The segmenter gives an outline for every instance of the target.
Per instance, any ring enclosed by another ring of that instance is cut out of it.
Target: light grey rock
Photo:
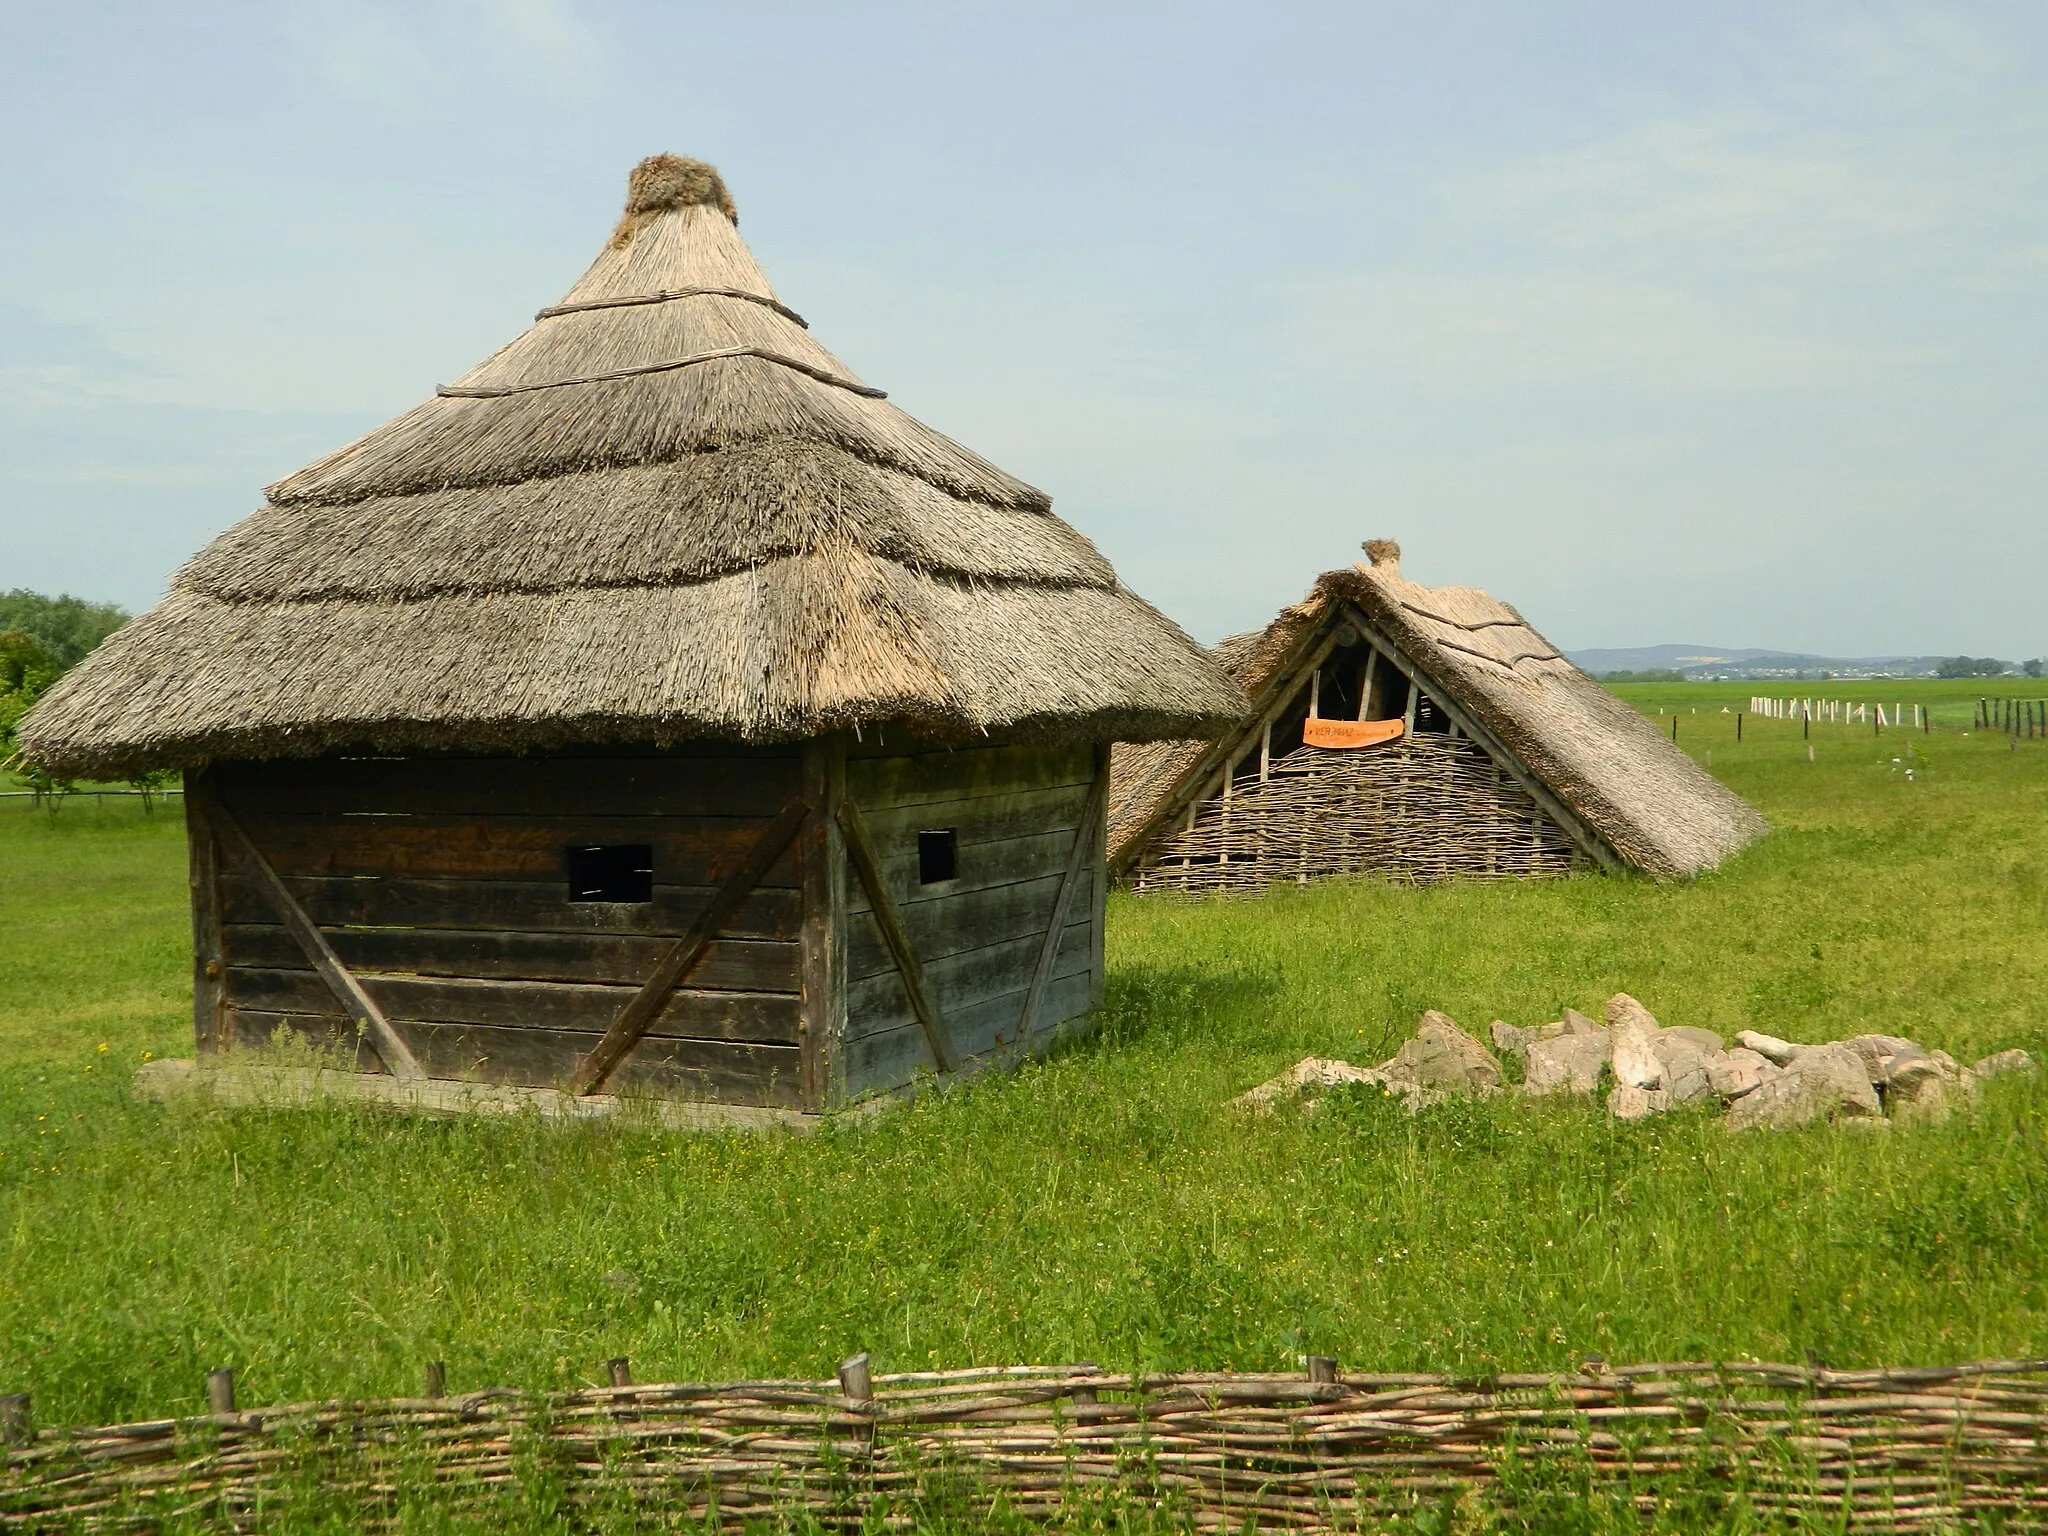
[[[1499,1064],[1486,1048],[1442,1012],[1427,1010],[1415,1036],[1405,1043],[1395,1057],[1383,1066],[1384,1071],[1414,1080],[1423,1086],[1457,1092],[1485,1093],[1499,1090],[1503,1084]]]
[[[1664,1028],[1642,1003],[1626,992],[1619,992],[1607,999],[1603,1010],[1606,1023],[1610,1031],[1619,1031],[1630,1026],[1636,1026],[1654,1036]]]
[[[1523,1092],[1532,1095],[1559,1093],[1591,1094],[1597,1090],[1601,1072],[1608,1060],[1608,1035],[1601,1031],[1598,1035],[1562,1035],[1538,1041],[1531,1046],[1526,1059]]]
[[[1788,1065],[1794,1057],[1807,1048],[1757,1031],[1746,1030],[1738,1032],[1736,1039],[1737,1044],[1762,1056],[1774,1065],[1782,1067]]]
[[[1233,1102],[1241,1106],[1256,1108],[1270,1108],[1274,1101],[1284,1096],[1297,1095],[1314,1088],[1326,1088],[1348,1083],[1375,1083],[1383,1081],[1383,1075],[1377,1069],[1357,1066],[1345,1060],[1308,1057],[1274,1078],[1258,1085],[1237,1097]]]
[[[1835,1121],[1881,1115],[1882,1109],[1875,1090],[1865,1075],[1860,1054],[1839,1044],[1803,1049],[1779,1076],[1733,1102],[1727,1114],[1728,1129],[1791,1128],[1822,1120]]]
[[[1652,1030],[1638,1019],[1624,1015],[1624,1022],[1611,1031],[1612,1046],[1611,1057],[1615,1078],[1619,1084],[1649,1089],[1663,1086],[1664,1065],[1654,1048],[1656,1037]]]
[[[1705,1056],[1711,1056],[1724,1051],[1726,1042],[1720,1035],[1702,1028],[1681,1025],[1666,1028],[1659,1037],[1660,1043],[1667,1041],[1681,1043],[1689,1046]]]
[[[1535,1032],[1517,1027],[1497,1018],[1490,1026],[1490,1035],[1495,1048],[1505,1054],[1517,1056],[1525,1055],[1530,1046],[1535,1043],[1538,1037]]]
[[[1959,1085],[1944,1074],[1939,1064],[1930,1059],[1923,1058],[1897,1064],[1891,1071],[1885,1093],[1886,1106],[1894,1119],[1907,1122],[1937,1123],[1947,1118],[1960,1091]]]
[[[1905,1038],[1878,1034],[1862,1034],[1838,1043],[1857,1051],[1873,1084],[1885,1084],[1893,1066],[1904,1061],[1925,1057],[1925,1051],[1915,1043]]]
[[[1607,1110],[1616,1120],[1637,1121],[1666,1110],[1670,1103],[1668,1095],[1661,1090],[1619,1083],[1610,1093],[1607,1100]]]
[[[1232,1102],[1239,1106],[1269,1113],[1282,1097],[1304,1097],[1316,1091],[1350,1085],[1377,1086],[1384,1091],[1400,1096],[1411,1110],[1444,1097],[1410,1079],[1390,1075],[1379,1068],[1358,1066],[1345,1060],[1308,1057],[1272,1079],[1245,1092]],[[1305,1107],[1313,1111],[1313,1102]]]
[[[1928,1057],[1937,1067],[1946,1081],[1953,1083],[1960,1079],[1962,1070],[1955,1058],[1940,1049],[1928,1052]]]
[[[1708,1067],[1709,1057],[1689,1047],[1682,1046],[1663,1059],[1664,1072],[1663,1091],[1671,1105],[1682,1104],[1710,1096],[1713,1091]]]
[[[1968,1071],[1980,1080],[2015,1072],[2031,1071],[2034,1067],[2033,1059],[2026,1051],[2019,1049],[2008,1049],[1982,1058],[1971,1065]]]
[[[1738,1048],[1706,1058],[1711,1090],[1722,1099],[1731,1100],[1740,1098],[1781,1074],[1782,1070],[1760,1054],[1745,1048]]]
[[[1581,1036],[1604,1035],[1608,1033],[1606,1029],[1585,1015],[1567,1007],[1563,1013],[1563,1022],[1566,1027],[1566,1033]]]

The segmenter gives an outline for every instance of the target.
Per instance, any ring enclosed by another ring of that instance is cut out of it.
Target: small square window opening
[[[957,829],[921,830],[918,835],[919,875],[921,884],[930,885],[952,880],[957,877]]]
[[[571,846],[566,850],[570,901],[577,902],[643,903],[653,900],[653,862],[651,845]]]

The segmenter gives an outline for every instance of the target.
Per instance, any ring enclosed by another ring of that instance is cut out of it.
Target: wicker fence
[[[1519,786],[1502,774],[1476,743],[1443,733],[1416,733],[1388,746],[1356,751],[1299,750],[1273,762],[1269,777],[1233,783],[1229,792],[1198,803],[1187,825],[1161,836],[1130,876],[1134,889],[1257,890],[1274,883],[1367,872],[1420,883],[1466,878],[1557,875],[1570,872],[1576,858],[1569,839]]]
[[[1022,1520],[1074,1513],[1077,1501],[1141,1501],[1148,1515],[1195,1528],[1347,1530],[1453,1499],[1531,1514],[1545,1500],[1610,1499],[1645,1512],[1676,1496],[1724,1509],[1741,1500],[1763,1525],[1822,1517],[1831,1530],[1932,1531],[1988,1520],[2009,1531],[2048,1525],[2048,1360],[1919,1369],[1832,1371],[1781,1365],[1648,1365],[1557,1376],[1339,1375],[1332,1360],[1311,1359],[1306,1375],[1122,1375],[1084,1367],[1028,1367],[870,1377],[859,1356],[833,1381],[764,1381],[711,1385],[632,1385],[540,1395],[493,1390],[452,1397],[304,1404],[87,1430],[17,1430],[0,1487],[0,1524],[10,1529],[150,1529],[173,1516],[247,1530],[287,1522],[294,1496],[339,1501],[365,1529],[389,1523],[408,1496],[484,1516],[540,1478],[563,1510],[621,1509],[652,1524],[798,1520],[840,1530],[910,1523],[939,1481],[979,1509],[999,1502]]]

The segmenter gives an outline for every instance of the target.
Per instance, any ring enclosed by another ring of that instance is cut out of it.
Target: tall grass
[[[122,807],[0,810],[0,1390],[32,1390],[45,1422],[194,1411],[208,1366],[236,1365],[248,1401],[414,1390],[424,1360],[447,1359],[455,1386],[589,1382],[606,1356],[629,1354],[643,1379],[829,1372],[847,1352],[873,1350],[878,1369],[1088,1357],[1108,1365],[1278,1368],[1312,1351],[1381,1369],[1544,1368],[1595,1350],[1613,1359],[1815,1355],[1837,1364],[2048,1353],[2048,1165],[2039,1085],[2001,1079],[1977,1113],[1938,1127],[1730,1136],[1704,1111],[1619,1127],[1586,1103],[1458,1102],[1410,1118],[1369,1097],[1338,1098],[1317,1114],[1239,1115],[1227,1099],[1307,1053],[1379,1060],[1435,1005],[1478,1029],[1496,1015],[1529,1024],[1626,988],[1667,1021],[1816,1038],[1881,1028],[1970,1056],[2048,1042],[2048,747],[1978,735],[1815,733],[1812,763],[1795,726],[1749,722],[1740,749],[1712,694],[1682,704],[1681,743],[1767,812],[1778,832],[1716,874],[1684,885],[1600,878],[1415,890],[1362,881],[1277,891],[1259,900],[1116,899],[1104,1030],[1057,1059],[807,1138],[677,1135],[643,1127],[411,1120],[350,1111],[200,1112],[134,1104],[127,1081],[142,1053],[189,1050],[181,842],[175,818]]]

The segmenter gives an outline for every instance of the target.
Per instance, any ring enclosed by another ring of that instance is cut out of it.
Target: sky
[[[1263,623],[1369,537],[1399,538],[1410,576],[1492,589],[1562,646],[1759,645],[1823,654],[2048,654],[2048,6],[1510,0],[1212,5],[381,0],[68,6],[0,0],[0,583],[148,607],[186,557],[261,503],[262,486],[407,407],[512,337],[571,284],[607,236],[635,161],[668,150],[720,165],[757,258],[826,345],[903,407],[1036,485],[1114,561],[1124,581],[1206,641]]]

